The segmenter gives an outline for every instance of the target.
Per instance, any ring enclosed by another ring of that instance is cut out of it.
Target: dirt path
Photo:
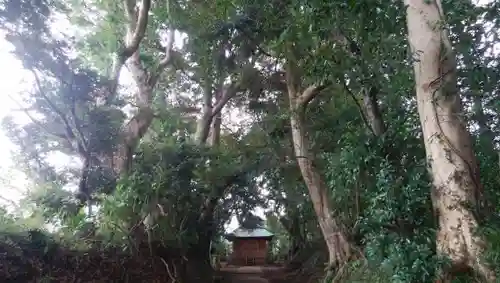
[[[231,283],[274,283],[283,282],[284,276],[284,270],[282,267],[272,266],[246,266],[238,267],[234,266],[225,267],[220,269],[221,275],[224,279],[224,282]]]
[[[236,283],[271,283],[269,280],[258,276],[248,275],[241,275],[239,276],[235,276],[231,277],[231,282]]]

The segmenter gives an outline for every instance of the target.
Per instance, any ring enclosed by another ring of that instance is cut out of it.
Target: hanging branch
[[[370,125],[368,120],[363,109],[363,108],[357,99],[354,93],[350,90],[345,81],[344,79],[343,81],[343,86],[345,90],[353,100],[355,103],[360,113],[360,115],[366,127],[370,130],[373,135],[375,135],[375,134],[371,126]]]

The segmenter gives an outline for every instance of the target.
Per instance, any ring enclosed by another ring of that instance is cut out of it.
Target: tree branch
[[[362,74],[365,79],[368,86],[364,91],[364,103],[363,108],[360,108],[360,112],[365,123],[369,128],[374,136],[381,136],[386,130],[385,126],[378,103],[377,95],[380,93],[380,87],[374,80],[373,75],[367,77],[366,71],[362,71]],[[345,51],[353,56],[360,58],[362,54],[360,46],[352,39],[351,39],[340,30],[335,30],[332,35],[333,40],[339,43],[345,50]],[[353,94],[349,89],[344,80],[344,87],[354,100],[359,107],[361,107]],[[363,70],[367,68],[362,68]]]
[[[71,145],[71,141],[68,138],[66,134],[55,133],[52,131],[48,129],[48,127],[41,122],[36,119],[29,113],[31,109],[27,108],[21,108],[22,107],[21,103],[16,100],[12,95],[8,94],[7,94],[11,100],[15,102],[20,108],[21,109],[17,109],[15,110],[20,110],[24,112],[28,117],[31,121],[34,124],[45,131],[48,134],[60,139],[67,140]]]
[[[148,84],[152,87],[155,86],[161,74],[166,67],[172,62],[174,37],[175,31],[171,28],[167,33],[167,40],[165,50],[165,56],[160,62],[155,71],[152,72],[148,80]]]
[[[196,129],[195,135],[195,139],[196,143],[200,145],[205,143],[208,137],[209,133],[210,126],[212,122],[213,118],[213,109],[212,102],[213,94],[212,81],[210,76],[206,76],[204,83],[203,96],[202,116],[198,119]]]
[[[213,108],[212,110],[211,117],[213,117],[220,113],[223,108],[231,98],[235,96],[238,91],[238,84],[234,82],[225,88],[221,97],[221,98]]]
[[[39,93],[44,99],[52,110],[56,113],[61,120],[63,124],[65,129],[66,138],[73,146],[73,141],[76,137],[74,132],[69,121],[64,113],[53,103],[45,92],[42,86],[41,81],[37,73],[33,70],[30,71],[33,73],[35,79],[35,83],[38,89]],[[78,147],[74,149],[83,155],[88,153],[85,139],[78,141]],[[85,152],[81,152],[82,149]]]
[[[290,98],[294,99],[295,100],[297,98],[299,90],[300,85],[299,80],[300,82],[300,76],[296,73],[298,73],[297,67],[293,65],[289,62],[287,62],[285,66],[286,71],[285,74],[287,88]]]
[[[370,125],[368,120],[363,109],[363,108],[357,99],[355,95],[349,88],[344,79],[343,84],[343,86],[346,92],[348,93],[355,103],[360,113],[360,115],[366,127],[371,131],[374,136],[375,134],[371,126]]]
[[[130,57],[134,53],[136,52],[142,39],[144,38],[147,25],[148,21],[148,17],[151,4],[151,0],[142,0],[139,9],[138,15],[136,15],[136,0],[125,0],[125,6],[129,22],[128,31],[125,50],[122,52],[122,56]]]
[[[296,102],[298,107],[306,107],[310,101],[314,99],[318,94],[329,86],[328,84],[322,85],[313,84],[305,89],[299,97],[298,95]]]
[[[12,206],[13,207],[18,211],[22,210],[20,209],[20,205],[16,203],[16,202],[5,197],[4,196],[0,196],[0,199],[5,202]]]
[[[140,107],[138,112],[124,127],[122,141],[119,145],[117,150],[112,157],[112,168],[117,176],[127,173],[129,171],[132,159],[132,155],[133,151],[139,142],[140,138],[143,137],[150,125],[154,117],[154,111],[149,107]]]
[[[127,17],[129,21],[124,48],[118,52],[114,60],[109,80],[109,87],[106,101],[110,101],[114,96],[117,90],[119,77],[123,66],[128,59],[138,50],[140,43],[145,36],[148,20],[148,15],[151,4],[151,0],[142,0],[140,6],[138,15],[136,15],[136,0],[124,0],[124,3]]]
[[[340,30],[336,30],[332,32],[332,39],[337,42],[340,43],[343,48],[348,52],[355,56],[359,57],[363,54],[361,54],[361,49],[357,43],[353,40],[352,40],[348,37]]]

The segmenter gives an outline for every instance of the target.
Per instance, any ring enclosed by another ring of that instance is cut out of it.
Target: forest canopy
[[[226,254],[225,227],[234,215],[243,227],[265,226],[275,234],[269,258],[282,259],[292,272],[313,270],[328,282],[497,282],[500,256],[500,156],[499,49],[500,1],[440,0],[369,1],[281,0],[185,0],[89,0],[83,1],[45,0],[5,0],[0,5],[0,28],[31,79],[28,92],[9,95],[22,107],[2,120],[2,129],[15,145],[14,161],[31,182],[29,192],[13,213],[2,211],[0,230],[30,239],[18,245],[24,251],[38,236],[70,250],[101,251],[119,250],[118,255],[142,262],[148,261],[141,248],[164,260],[171,282],[209,282],[214,272],[210,259],[214,247]],[[63,156],[72,162],[56,164],[53,156]],[[265,224],[255,214],[256,208],[265,212]],[[16,115],[28,116],[29,123],[18,123]],[[179,272],[170,273],[169,265]]]

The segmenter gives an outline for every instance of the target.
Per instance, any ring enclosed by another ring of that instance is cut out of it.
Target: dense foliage
[[[20,125],[12,115],[3,120],[4,131],[18,147],[15,160],[34,184],[29,194],[14,214],[1,211],[1,228],[13,232],[42,228],[60,242],[77,249],[120,249],[133,253],[142,245],[160,245],[180,252],[179,263],[187,272],[178,274],[196,282],[191,267],[199,276],[210,276],[207,264],[211,246],[223,246],[224,227],[234,214],[243,224],[251,222],[255,208],[266,210],[266,226],[276,234],[272,247],[273,259],[286,259],[296,269],[307,269],[314,258],[326,259],[325,233],[317,203],[323,202],[357,254],[346,263],[337,265],[328,280],[350,282],[432,282],[451,262],[435,249],[440,217],[436,212],[428,148],[424,147],[412,64],[419,60],[408,44],[408,29],[404,1],[335,1],[313,0],[262,1],[258,0],[170,1],[30,1],[8,0],[0,5],[0,22],[6,38],[15,48],[14,54],[31,73],[32,89],[19,100],[32,122]],[[500,267],[500,235],[497,216],[500,208],[500,151],[499,54],[500,1],[477,5],[467,0],[443,1],[446,28],[456,53],[457,83],[474,149],[480,168],[481,197],[473,210],[480,223],[480,232],[489,248],[484,256],[490,266]],[[313,175],[322,180],[315,185],[325,188],[326,201],[315,198],[308,177]],[[307,93],[310,88],[315,96],[293,99],[292,91]],[[297,145],[297,119],[301,127],[304,148]],[[62,21],[70,27],[64,32],[56,30]],[[314,260],[313,267],[324,267],[323,262]],[[304,108],[299,107],[301,98],[306,99]],[[476,275],[466,273],[465,282]]]

